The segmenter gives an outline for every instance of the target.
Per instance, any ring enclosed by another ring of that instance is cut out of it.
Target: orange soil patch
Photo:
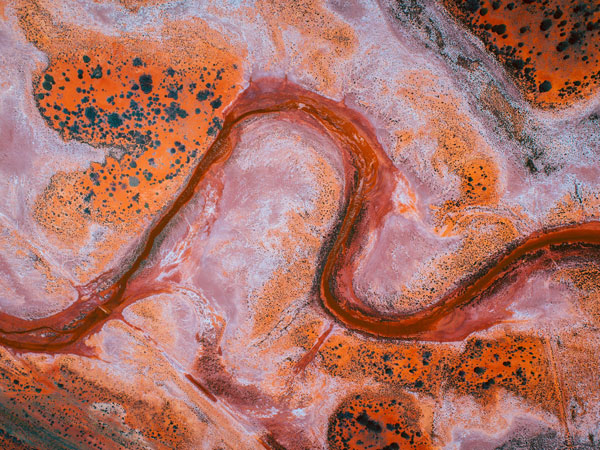
[[[573,1],[565,0],[529,0],[521,1],[499,0],[442,0],[448,10],[478,37],[517,81],[527,99],[542,107],[567,106],[574,100],[584,98],[595,92],[600,82],[600,3],[594,0]]]
[[[319,353],[325,370],[333,375],[355,380],[362,380],[366,378],[371,378],[376,381],[425,393],[432,394],[439,392],[440,385],[440,375],[439,371],[443,357],[443,348],[435,345],[385,342],[365,342],[346,336],[335,335],[330,337],[322,347]]]
[[[328,443],[330,449],[343,450],[382,449],[386,450],[415,449],[424,450],[434,448],[428,434],[422,429],[421,418],[421,412],[414,398],[406,394],[399,392],[391,393],[387,395],[379,393],[362,392],[353,395],[343,401],[331,418],[328,433]]]
[[[221,109],[234,97],[239,74],[233,58],[222,55],[208,55],[189,67],[173,67],[159,57],[141,50],[134,53],[121,44],[115,44],[89,50],[52,62],[35,89],[40,110],[49,125],[58,130],[65,139],[76,139],[98,146],[105,145],[121,148],[124,153],[120,158],[109,157],[101,164],[93,164],[84,172],[56,175],[36,205],[36,217],[40,223],[57,234],[80,233],[88,220],[104,224],[127,225],[137,224],[144,217],[153,216],[165,206],[202,155],[222,125]]]
[[[450,385],[461,394],[469,394],[489,401],[499,388],[503,388],[512,392],[553,413],[558,413],[559,400],[555,389],[553,369],[547,353],[547,348],[542,340],[534,336],[507,336],[492,340],[471,339],[467,344],[466,348],[449,368]]]
[[[556,384],[557,380],[548,345],[544,340],[534,336],[518,335],[503,336],[495,339],[469,339],[464,350],[458,351],[452,346],[414,343],[372,342],[360,340],[353,336],[331,336],[319,352],[320,361],[325,371],[335,376],[363,383],[369,380],[397,388],[407,389],[432,397],[441,396],[447,390],[470,396],[483,404],[494,404],[500,389],[507,390],[529,402],[562,418],[561,405],[562,400]]]
[[[576,295],[577,303],[587,318],[597,325],[600,324],[600,267],[596,264],[587,264],[582,267],[570,268],[566,268],[559,271],[555,275],[556,279],[572,286],[577,289],[579,295]]]
[[[424,114],[427,120],[425,126],[419,129],[397,134],[399,147],[417,138],[429,138],[437,140],[437,148],[431,159],[431,164],[435,171],[442,175],[447,171],[458,176],[461,182],[461,197],[448,203],[444,209],[451,211],[464,209],[465,206],[478,205],[496,205],[499,198],[499,168],[494,158],[494,153],[480,133],[470,124],[470,120],[465,112],[461,111],[459,99],[451,93],[438,89],[434,74],[426,72],[414,72],[407,77],[407,84],[412,87],[401,87],[395,94],[403,100],[408,100],[413,108]],[[419,86],[418,90],[411,86]]]
[[[352,27],[323,7],[322,0],[286,0],[278,1],[260,0],[256,5],[258,11],[267,24],[277,51],[281,58],[286,57],[286,47],[282,34],[287,28],[294,28],[300,33],[307,38],[300,48],[290,47],[288,56],[293,60],[299,59],[313,76],[320,92],[328,94],[338,94],[335,90],[337,75],[333,67],[336,60],[349,58],[357,47],[358,41]],[[326,51],[323,47],[329,47]]]
[[[35,202],[35,218],[48,230],[58,235],[66,242],[80,242],[87,234],[88,223],[97,223],[131,231],[138,230],[166,206],[183,184],[222,126],[222,110],[238,93],[241,74],[238,55],[217,34],[200,21],[167,23],[165,34],[160,41],[138,36],[110,37],[57,24],[45,9],[36,2],[26,2],[19,11],[21,24],[28,38],[50,55],[50,65],[34,84],[34,93],[40,110],[48,125],[57,130],[65,140],[74,139],[99,147],[114,147],[103,163],[93,163],[86,171],[56,174],[45,191]]]

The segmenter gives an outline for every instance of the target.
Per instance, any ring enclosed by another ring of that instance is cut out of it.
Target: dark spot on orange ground
[[[481,40],[515,78],[529,100],[543,107],[566,105],[573,100],[589,96],[600,83],[600,3],[594,0],[575,1],[571,0],[442,0],[447,8]]]
[[[558,414],[559,401],[555,388],[553,375],[546,347],[541,339],[531,336],[507,336],[494,340],[469,339],[464,352],[448,367],[448,376],[450,385],[462,394],[468,394],[485,401],[491,401],[499,388],[505,389],[553,413]]]
[[[371,378],[379,382],[433,395],[439,393],[440,383],[440,370],[443,360],[442,347],[426,344],[398,343],[372,343],[356,341],[343,336],[331,336],[323,346],[320,352],[325,369],[333,375],[358,380]]]
[[[24,364],[2,352],[0,356],[3,366],[0,376],[0,444],[2,449],[73,448],[99,449],[114,448],[141,448],[136,442],[142,440],[154,448],[183,448],[189,439],[190,424],[177,405],[149,395],[141,399],[134,393],[126,393],[122,384],[106,381],[106,374],[89,366],[76,367],[71,357],[62,358],[55,366],[46,366],[42,363],[38,368],[35,362]]]
[[[135,34],[112,37],[64,23],[44,1],[22,0],[17,10],[20,24],[27,38],[50,57],[50,64],[34,83],[34,94],[40,111],[46,122],[67,140],[74,139],[99,147],[115,148],[103,163],[93,163],[87,170],[56,175],[44,193],[36,200],[35,217],[47,229],[60,235],[65,242],[85,238],[89,222],[137,231],[168,204],[222,127],[222,110],[238,93],[241,75],[238,52],[201,20],[166,22],[161,39]]]
[[[4,450],[29,450],[32,448],[19,440],[9,434],[11,433],[6,431],[0,427],[0,447]]]
[[[494,164],[484,159],[477,159],[469,162],[461,168],[461,189],[463,196],[468,204],[488,204],[494,202],[497,196],[497,186],[498,182],[497,175],[497,169]]]
[[[357,381],[370,380],[421,393],[433,397],[443,395],[444,390],[453,390],[462,395],[467,395],[485,403],[495,401],[499,389],[507,390],[554,414],[559,414],[559,400],[555,387],[555,381],[545,344],[539,337],[521,335],[511,335],[494,339],[484,340],[476,338],[468,340],[465,349],[459,352],[453,345],[412,343],[369,343],[345,336],[331,336],[320,351],[322,363],[326,371],[333,375]]]
[[[402,393],[384,394],[365,392],[359,394],[355,394],[344,400],[331,417],[328,432],[328,440],[329,448],[338,450],[382,449],[389,450],[412,449],[427,449],[432,448],[430,437],[422,428],[421,421],[421,412],[414,398]]]
[[[51,184],[36,209],[38,221],[55,231],[68,230],[61,215],[71,220],[74,208],[79,216],[96,222],[120,224],[155,213],[165,206],[166,199],[179,187],[181,179],[187,176],[222,125],[221,107],[235,90],[232,86],[232,76],[236,71],[230,62],[202,60],[191,66],[173,69],[151,54],[133,55],[117,43],[109,47],[96,48],[53,61],[36,86],[35,93],[40,111],[50,126],[59,131],[66,140],[75,139],[97,146],[117,146],[124,152],[120,158],[108,157],[103,164],[92,164],[88,170],[71,176],[68,183]],[[205,92],[206,100],[198,100],[199,92]]]

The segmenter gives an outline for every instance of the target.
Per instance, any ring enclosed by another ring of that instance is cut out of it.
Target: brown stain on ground
[[[526,120],[525,116],[521,111],[511,104],[495,83],[490,82],[483,90],[480,97],[483,106],[493,114],[505,130],[514,138],[519,139],[523,137]]]
[[[126,8],[132,12],[136,13],[143,7],[150,7],[154,6],[161,5],[168,2],[170,0],[118,0],[120,4],[121,4]],[[102,0],[93,0],[101,4]]]

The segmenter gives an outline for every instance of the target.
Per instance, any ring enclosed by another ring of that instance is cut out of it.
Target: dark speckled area
[[[548,107],[568,105],[571,101],[587,97],[596,90],[600,82],[600,3],[593,0],[443,0],[449,11],[484,43],[485,47],[494,55],[515,78],[527,97],[537,104]]]

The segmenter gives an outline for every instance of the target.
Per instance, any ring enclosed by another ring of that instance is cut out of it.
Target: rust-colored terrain
[[[448,10],[475,34],[513,77],[523,90],[526,98],[539,105],[549,107],[567,105],[574,101],[593,95],[600,82],[600,4],[594,0],[582,1],[570,1],[556,0],[550,1],[528,0],[517,1],[499,0],[443,0]]]
[[[600,163],[599,93],[600,11],[595,2],[340,0],[189,2],[181,1],[10,0],[0,4],[0,193],[0,447],[10,449],[600,449]]]

